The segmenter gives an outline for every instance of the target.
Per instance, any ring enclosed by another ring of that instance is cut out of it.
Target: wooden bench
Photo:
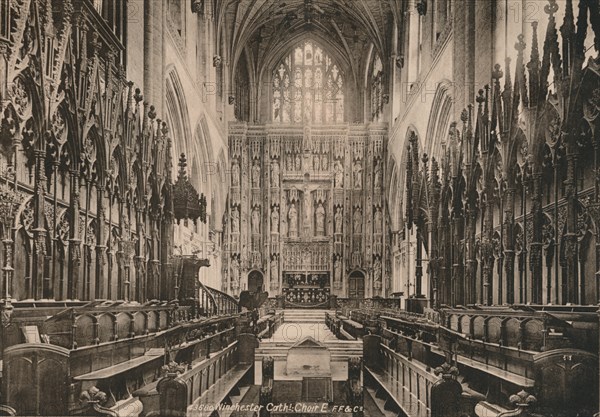
[[[184,366],[176,363],[169,364],[166,370],[166,376],[157,383],[156,388],[159,400],[156,408],[156,400],[152,398],[153,392],[141,393],[140,398],[144,404],[152,404],[152,409],[144,409],[146,417],[153,417],[220,416],[218,409],[219,404],[231,404],[230,396],[239,394],[238,385],[247,383],[253,365],[256,337],[252,334],[241,334],[236,341],[217,352],[211,353],[205,358]],[[207,408],[209,404],[213,409]]]
[[[465,410],[474,408],[474,402],[484,397],[473,397],[470,392],[465,392],[456,377],[457,369],[447,364],[433,370],[418,361],[413,361],[380,343],[379,355],[381,359],[378,363],[371,361],[365,364],[365,384],[376,390],[375,397],[385,399],[384,408],[410,417],[456,417],[463,416]],[[368,336],[369,341],[376,341],[379,336]]]
[[[230,396],[235,395],[239,395],[239,391],[238,386],[251,369],[252,365],[248,364],[238,364],[223,376],[188,407],[187,412],[187,416],[202,415],[208,415],[202,411],[205,405],[213,405],[217,406],[223,403],[232,403],[227,401]],[[220,414],[217,411],[217,414],[210,414],[216,416]]]
[[[355,321],[351,319],[343,319],[342,322],[342,329],[354,338],[356,339],[361,338],[364,334],[364,327],[362,324]]]
[[[420,402],[398,381],[385,372],[372,370],[365,366],[364,370],[365,374],[365,380],[367,384],[376,389],[376,397],[385,399],[385,410],[393,411],[397,412],[400,411],[409,417],[430,417],[429,410],[424,404]]]

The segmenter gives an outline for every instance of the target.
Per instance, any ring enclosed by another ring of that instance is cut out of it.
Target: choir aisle
[[[349,366],[351,358],[363,358],[363,340],[340,340],[330,331],[325,322],[326,312],[335,315],[335,311],[325,310],[283,310],[283,322],[269,338],[262,338],[255,352],[254,377],[254,384],[249,387],[240,387],[240,395],[233,398],[231,402],[239,404],[239,408],[265,403],[260,399],[261,385],[264,385],[263,370],[264,363],[273,360],[272,377],[272,405],[286,403],[291,404],[306,403],[299,398],[301,390],[292,388],[297,376],[290,371],[287,362],[292,349],[315,349],[313,353],[306,353],[310,364],[319,362],[319,351],[327,350],[330,361],[330,375],[332,382],[333,405],[346,405],[351,403],[346,397],[348,388],[347,383],[350,377]],[[382,401],[377,399],[373,394],[365,390],[364,401],[364,415],[371,417],[383,417],[387,415]],[[250,411],[235,411],[224,415],[228,417],[255,417],[257,413]],[[350,414],[330,412],[322,415],[350,415]],[[302,362],[302,357],[298,358],[294,356],[293,362]],[[302,416],[301,413],[294,412],[289,415]],[[270,415],[285,415],[274,412]]]

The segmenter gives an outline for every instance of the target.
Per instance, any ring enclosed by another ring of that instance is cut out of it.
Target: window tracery
[[[344,121],[344,79],[343,74],[339,67],[323,49],[312,41],[308,40],[295,47],[293,51],[278,64],[273,73],[272,120],[276,123],[290,123],[294,124],[311,123],[321,124],[340,123]]]
[[[378,54],[376,54],[372,64],[371,84],[371,103],[372,117],[373,121],[380,121],[383,115],[384,97],[384,81],[383,64]]]

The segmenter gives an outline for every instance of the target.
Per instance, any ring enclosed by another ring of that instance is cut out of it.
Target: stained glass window
[[[371,89],[371,103],[372,117],[373,121],[381,121],[383,113],[384,102],[383,97],[384,90],[383,87],[383,67],[382,62],[379,56],[376,54],[372,64]]]
[[[293,123],[298,124],[310,122],[318,124],[327,123],[339,123],[344,121],[344,84],[343,75],[337,64],[324,52],[322,48],[313,42],[309,40],[299,45],[277,66],[273,72],[272,118],[274,123]]]

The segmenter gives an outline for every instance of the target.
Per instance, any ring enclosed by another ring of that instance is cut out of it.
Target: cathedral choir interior
[[[0,416],[223,417],[600,417],[600,0],[0,0]]]

